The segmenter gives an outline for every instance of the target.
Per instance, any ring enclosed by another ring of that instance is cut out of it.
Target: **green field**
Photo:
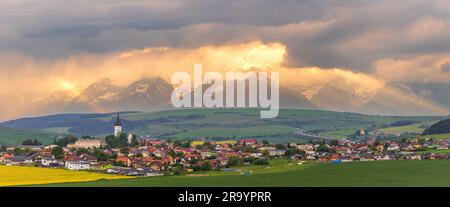
[[[423,151],[417,152],[421,154],[427,153],[442,154],[446,154],[450,153],[450,149],[439,149],[441,150],[435,149],[431,149]]]
[[[344,139],[351,135],[355,133],[356,129],[345,129],[343,130],[330,131],[319,133],[319,134],[323,136],[336,138],[337,139]]]
[[[289,164],[288,161],[278,161],[270,167],[258,166],[244,167],[242,171],[250,171],[253,173],[249,175],[242,174],[238,172],[227,173],[221,172],[214,172],[207,176],[196,177],[182,176],[172,176],[143,178],[124,180],[104,180],[92,182],[51,184],[43,186],[183,186],[212,186],[216,187],[227,186],[450,186],[450,160],[431,160],[411,161],[407,160],[391,161],[360,162],[336,164],[324,163],[308,163],[301,165],[294,163]]]
[[[22,141],[29,139],[35,139],[35,138],[42,142],[42,143],[47,144],[51,143],[56,136],[57,138],[57,134],[49,132],[44,132],[36,130],[25,130],[13,129],[2,127],[0,127],[0,145],[18,144],[22,143]]]
[[[443,139],[450,138],[450,133],[445,133],[443,134],[435,134],[425,135],[419,136],[422,138],[428,138]]]
[[[380,132],[389,133],[399,133],[403,132],[416,133],[422,133],[425,129],[429,127],[433,124],[439,121],[437,120],[433,120],[435,121],[430,121],[422,122],[414,124],[404,126],[392,127],[385,128],[379,129]]]

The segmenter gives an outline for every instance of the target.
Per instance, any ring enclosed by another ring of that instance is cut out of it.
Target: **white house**
[[[400,149],[401,148],[397,145],[392,145],[387,147],[387,151],[399,151]]]
[[[286,151],[287,150],[276,149],[274,150],[270,150],[268,151],[270,156],[284,156]]]
[[[304,151],[311,150],[312,150],[314,146],[311,144],[300,144],[302,145],[297,145],[297,149],[300,150]]]
[[[391,157],[388,155],[387,154],[383,155],[375,156],[375,160],[391,160]]]
[[[368,156],[364,156],[360,158],[360,161],[365,162],[371,161],[375,161],[374,157],[369,155]]]
[[[42,158],[41,161],[41,165],[44,166],[54,166],[58,165],[58,160],[57,160],[53,158]]]
[[[81,140],[77,140],[74,144],[69,144],[68,143],[67,148],[99,148],[107,145],[105,139],[79,139]]]
[[[68,161],[66,162],[65,163],[65,168],[69,170],[89,170],[90,168],[90,164],[88,162],[84,161]]]

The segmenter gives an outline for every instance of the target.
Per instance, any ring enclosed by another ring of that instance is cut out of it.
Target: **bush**
[[[228,165],[229,166],[239,166],[243,164],[243,159],[239,156],[232,156],[229,158]]]
[[[252,164],[257,165],[269,165],[269,164],[268,160],[264,159],[258,159],[252,162],[254,163]]]
[[[210,171],[212,170],[212,166],[210,161],[204,161],[201,166],[200,169],[202,171]]]

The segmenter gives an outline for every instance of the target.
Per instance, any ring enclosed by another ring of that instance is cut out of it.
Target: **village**
[[[213,141],[201,139],[183,140],[157,139],[146,136],[136,137],[136,135],[123,133],[119,115],[117,115],[114,127],[114,134],[101,138],[68,136],[60,139],[49,145],[42,145],[38,140],[27,140],[21,145],[3,146],[0,151],[0,164],[11,166],[29,166],[55,168],[64,168],[68,170],[85,170],[111,174],[116,174],[130,176],[152,176],[175,175],[200,171],[231,171],[235,167],[242,165],[268,165],[270,159],[285,158],[301,164],[306,161],[317,162],[330,162],[335,164],[358,161],[364,162],[371,161],[396,160],[449,159],[450,155],[449,151],[450,139],[415,138],[403,139],[399,141],[378,141],[374,139],[368,139],[364,141],[334,140],[329,141],[321,140],[312,140],[306,143],[298,143],[276,144],[251,138],[245,138],[237,140]]]

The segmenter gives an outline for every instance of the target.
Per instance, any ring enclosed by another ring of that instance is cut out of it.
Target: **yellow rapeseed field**
[[[237,143],[237,141],[235,140],[226,140],[224,141],[218,141],[215,143],[220,144],[232,144],[232,145]]]
[[[192,146],[195,146],[202,145],[206,142],[203,141],[193,141],[189,144]]]
[[[55,169],[35,167],[9,166],[0,165],[0,186],[11,186],[22,185],[43,184],[53,183],[70,182],[80,182],[93,181],[101,179],[118,179],[131,178],[124,176],[111,175],[82,171],[71,171],[63,169]]]

